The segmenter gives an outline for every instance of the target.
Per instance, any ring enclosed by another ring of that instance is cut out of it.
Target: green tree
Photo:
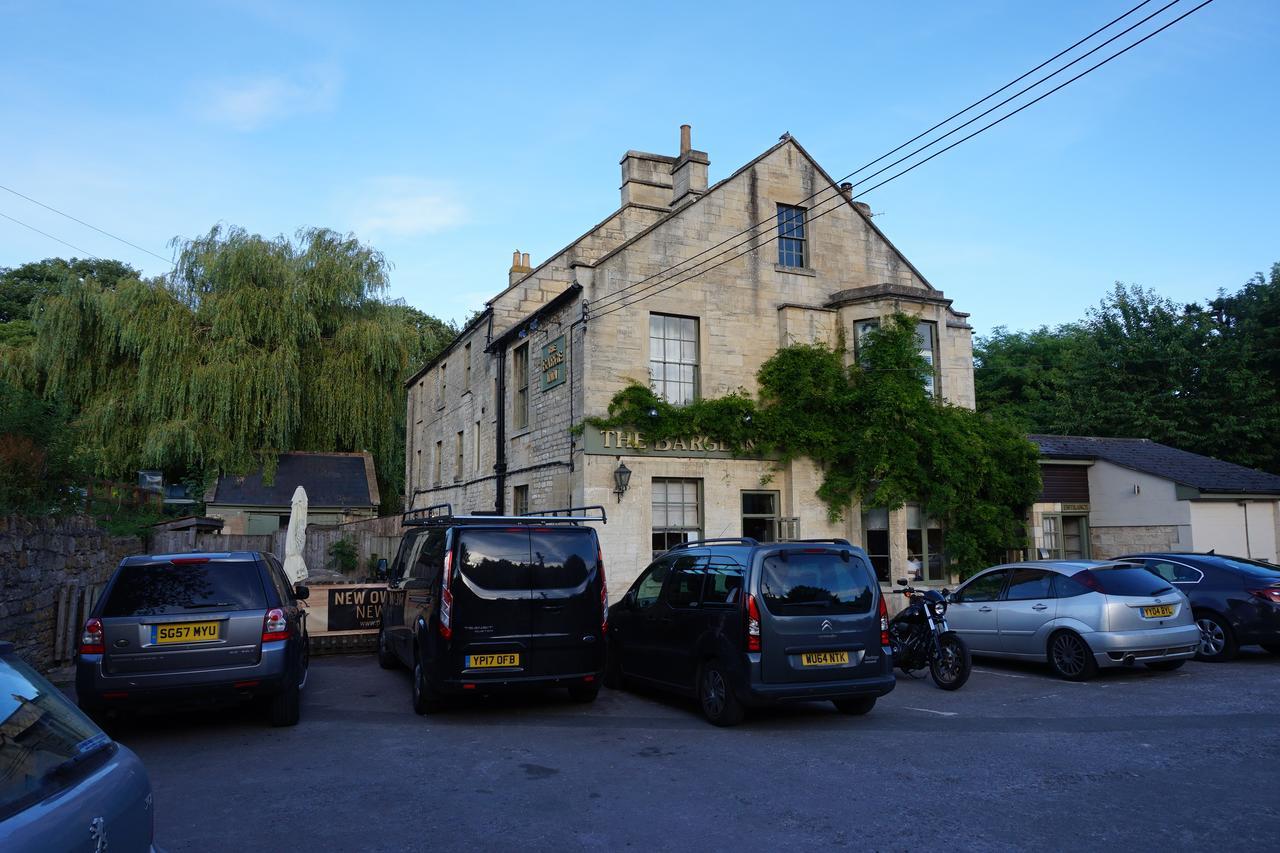
[[[0,323],[30,319],[30,307],[40,298],[60,291],[66,284],[93,279],[105,287],[114,287],[119,281],[139,278],[139,271],[122,262],[108,259],[51,258],[13,268],[0,269]]]
[[[79,474],[74,451],[74,435],[70,426],[67,406],[62,401],[43,399],[22,388],[0,381],[0,514],[18,513],[39,514],[71,508],[75,498],[70,489]]]
[[[1280,265],[1275,265],[1268,278],[1258,273],[1238,294],[1220,294],[1206,306],[1179,305],[1148,290],[1118,285],[1081,323],[1012,334],[1002,328],[977,341],[975,378],[979,409],[1010,417],[1031,432],[1142,437],[1248,466],[1280,471],[1280,282]]]
[[[375,458],[382,491],[394,505],[403,475],[404,379],[423,336],[402,307],[383,302],[387,266],[381,254],[352,237],[321,229],[301,230],[295,240],[263,238],[240,229],[216,227],[206,235],[181,244],[177,268],[170,277],[148,281],[118,280],[109,286],[90,278],[41,299],[33,318],[36,334],[32,361],[42,377],[44,391],[77,401],[83,440],[100,475],[124,478],[140,467],[157,467],[178,474],[247,473],[260,467],[272,476],[277,453],[285,450],[370,451]]]

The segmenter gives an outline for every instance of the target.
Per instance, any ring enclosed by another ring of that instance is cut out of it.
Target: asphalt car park
[[[171,851],[312,849],[351,850],[777,849],[787,847],[994,850],[1041,848],[1090,850],[1273,849],[1280,834],[1280,803],[1273,795],[1280,750],[1280,657],[1247,650],[1231,664],[1189,663],[1177,672],[1113,669],[1086,683],[1060,681],[1039,665],[978,659],[970,682],[960,692],[939,691],[930,681],[903,678],[867,717],[844,717],[825,702],[756,710],[736,729],[708,727],[693,701],[651,692],[603,691],[593,705],[574,704],[561,690],[466,700],[428,718],[411,708],[408,670],[381,670],[371,655],[313,658],[299,727],[266,728],[252,709],[143,716],[119,721],[108,730],[144,760],[155,790],[156,842]]]

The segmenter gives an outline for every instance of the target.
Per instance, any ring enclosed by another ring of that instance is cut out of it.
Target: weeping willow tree
[[[162,279],[117,281],[110,289],[90,280],[43,299],[34,318],[36,337],[32,357],[47,395],[59,395],[76,405],[82,445],[101,476],[122,477],[147,466],[189,472],[245,474],[261,468],[271,476],[278,452],[290,450],[339,451],[368,450],[375,458],[383,495],[394,502],[403,473],[404,378],[422,344],[419,331],[400,308],[381,299],[387,284],[387,264],[381,254],[352,237],[319,228],[300,231],[295,240],[264,238],[233,227],[215,227],[207,235],[182,243],[175,271]]]

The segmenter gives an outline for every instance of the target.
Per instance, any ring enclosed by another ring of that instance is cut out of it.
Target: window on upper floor
[[[438,379],[438,386],[437,409],[445,408],[446,402],[447,378],[446,372],[447,370],[447,363],[442,362],[440,365]]]
[[[686,404],[698,398],[699,390],[698,319],[654,313],[650,315],[650,381],[654,392],[669,402],[678,405]]]
[[[463,381],[463,390],[469,390],[471,386],[472,356],[472,346],[471,342],[467,342],[464,346],[463,363],[464,374]]]
[[[777,204],[778,246],[778,264],[785,267],[806,268],[806,210],[801,207]]]
[[[457,482],[463,480],[464,462],[464,431],[457,431],[455,438],[455,456],[454,481]]]
[[[437,441],[435,445],[435,454],[433,462],[433,479],[432,481],[434,486],[439,486],[442,481],[442,469],[443,441]]]
[[[916,329],[916,335],[920,356],[928,363],[929,371],[924,382],[927,393],[932,397],[937,397],[937,324],[930,321],[918,321]]]
[[[526,429],[529,425],[529,346],[527,341],[513,350],[512,361],[512,425],[514,429],[519,430]]]

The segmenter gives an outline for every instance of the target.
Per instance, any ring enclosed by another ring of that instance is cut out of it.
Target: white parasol
[[[308,500],[305,490],[302,486],[297,486],[291,501],[291,512],[285,542],[285,551],[284,570],[291,583],[300,583],[308,577],[308,571],[303,556],[306,539]]]

